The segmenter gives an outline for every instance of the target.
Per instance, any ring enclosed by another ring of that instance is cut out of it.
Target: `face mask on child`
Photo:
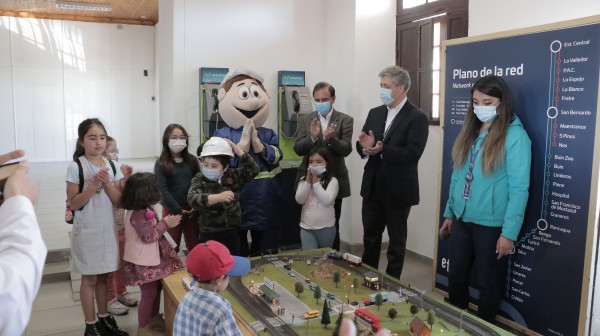
[[[211,181],[217,181],[221,177],[221,173],[220,169],[216,169],[204,168],[203,166],[202,171],[202,173],[204,177]]]
[[[326,171],[326,166],[309,166],[309,168],[313,173],[317,175],[317,177],[321,177]]]
[[[180,153],[186,146],[186,140],[174,139],[170,139],[169,142],[169,149],[174,153]]]

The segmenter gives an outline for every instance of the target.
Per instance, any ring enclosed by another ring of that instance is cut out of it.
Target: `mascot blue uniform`
[[[263,77],[249,69],[236,69],[229,72],[225,77],[218,92],[219,114],[228,126],[217,130],[213,136],[228,138],[243,150],[251,155],[259,166],[260,172],[256,178],[242,188],[239,195],[242,212],[242,223],[240,229],[240,256],[259,255],[266,252],[277,253],[280,227],[278,217],[282,215],[277,212],[280,206],[282,183],[278,174],[282,171],[278,164],[283,155],[278,145],[277,133],[271,129],[262,127],[267,119],[270,111],[270,98],[263,85]],[[241,166],[239,159],[235,158],[230,162],[230,167],[237,168]],[[250,230],[252,241],[251,247],[248,243],[247,234]]]

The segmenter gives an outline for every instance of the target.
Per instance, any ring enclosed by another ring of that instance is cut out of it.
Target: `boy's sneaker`
[[[103,318],[99,317],[99,322],[106,331],[105,335],[120,336],[129,336],[129,334],[125,331],[119,328],[113,316],[111,315],[107,315],[109,316]]]
[[[87,324],[86,322],[86,327],[85,331],[84,336],[102,336],[106,335],[104,329],[100,323],[101,322],[97,322],[93,324]]]
[[[128,313],[129,309],[128,307],[122,304],[119,300],[115,299],[114,301],[108,303],[108,313],[118,316],[123,315]]]
[[[117,298],[120,303],[128,307],[133,307],[137,306],[138,302],[138,300],[130,293],[126,293],[124,294],[117,297]]]

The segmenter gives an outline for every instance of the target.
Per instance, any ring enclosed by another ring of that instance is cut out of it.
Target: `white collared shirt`
[[[383,137],[384,139],[393,121],[399,112],[405,104],[407,101],[407,97],[405,97],[396,107],[392,108],[391,109],[388,105],[387,108],[388,108],[388,112],[385,124]]]
[[[333,107],[332,107],[330,111],[324,116],[317,112],[317,114],[319,115],[320,125],[321,123],[321,128],[322,134],[328,126],[332,115]]]

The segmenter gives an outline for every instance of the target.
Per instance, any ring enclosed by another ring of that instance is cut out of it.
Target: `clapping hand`
[[[250,119],[247,119],[243,128],[240,140],[237,144],[239,148],[245,152],[248,152],[253,131],[254,126]]]
[[[121,165],[120,170],[124,177],[125,178],[131,177],[133,170],[132,166],[126,164],[122,164],[124,165]]]
[[[163,219],[169,228],[172,228],[180,224],[180,223],[182,216],[183,215],[168,215],[163,218]]]
[[[311,139],[317,139],[319,134],[321,131],[320,120],[319,122],[318,118],[313,118],[310,124],[310,133]]]
[[[372,131],[370,130],[368,134],[363,131],[360,133],[358,138],[359,144],[363,147],[363,151],[364,149],[373,147],[375,143],[375,138]]]
[[[323,134],[325,141],[329,141],[333,136],[335,133],[337,126],[337,124],[333,123],[331,123],[325,130],[323,133]]]
[[[252,120],[250,120],[253,129],[251,141],[252,141],[252,147],[254,151],[254,153],[260,153],[264,150],[264,146],[260,140],[257,130]]]

